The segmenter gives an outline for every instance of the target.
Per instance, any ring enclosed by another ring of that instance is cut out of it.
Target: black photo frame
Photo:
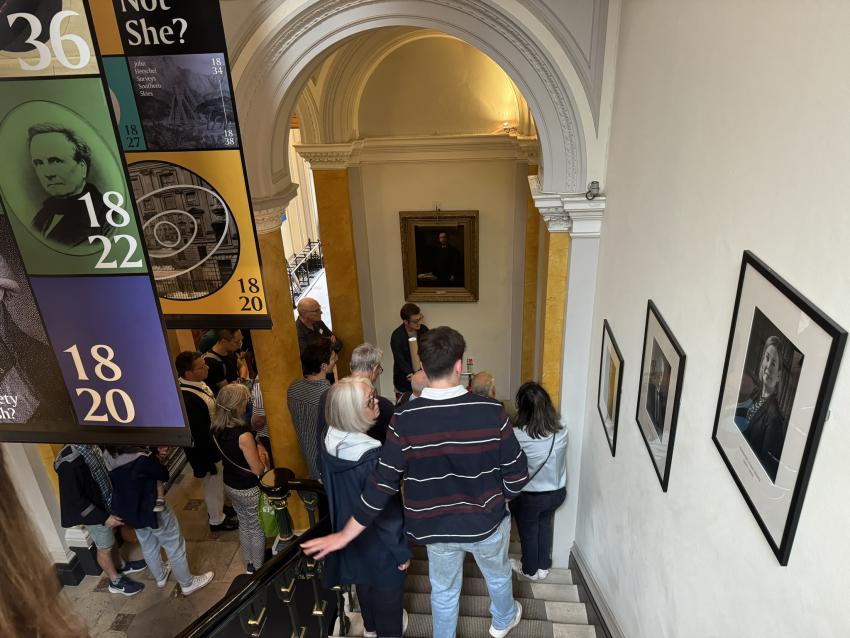
[[[745,251],[743,255],[712,436],[716,447],[780,564],[787,565],[808,484],[848,333],[750,251]]]
[[[618,430],[624,362],[621,352],[608,322],[606,318],[603,322],[597,398],[597,407],[612,456],[615,456]]]
[[[686,358],[683,350],[652,300],[648,300],[641,362],[640,381],[636,413],[636,420],[663,491],[668,489]]]

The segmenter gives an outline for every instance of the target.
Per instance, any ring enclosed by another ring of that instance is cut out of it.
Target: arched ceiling
[[[532,136],[536,135],[526,102],[512,81],[498,65],[474,47],[456,38],[433,30],[404,27],[389,27],[370,31],[348,40],[331,53],[313,74],[299,97],[295,110],[302,127],[302,142],[310,144],[342,143],[371,137],[420,136],[499,133],[505,121],[519,135]]]

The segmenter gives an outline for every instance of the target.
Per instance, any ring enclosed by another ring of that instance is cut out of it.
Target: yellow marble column
[[[339,354],[338,371],[340,376],[348,376],[351,350],[364,341],[363,334],[359,287],[357,273],[352,214],[349,192],[347,168],[321,169],[314,166],[313,171],[316,200],[325,266],[333,332],[343,341],[343,349]]]
[[[526,217],[525,246],[524,258],[522,340],[521,361],[521,383],[535,379],[535,371],[534,366],[536,345],[538,273],[540,222],[540,215],[529,189]],[[537,166],[529,166],[529,174],[536,174]]]
[[[278,224],[270,223],[270,229],[258,225],[258,235],[260,252],[263,265],[263,280],[268,307],[273,323],[272,330],[253,330],[251,334],[260,376],[263,397],[275,464],[292,469],[298,477],[308,477],[307,466],[301,452],[286,401],[287,388],[293,381],[302,376],[298,343],[293,318],[291,297],[281,234]],[[289,502],[295,529],[306,529],[308,525],[306,513],[297,496],[293,495]],[[279,219],[279,213],[272,214]]]
[[[557,409],[560,403],[560,399],[564,346],[564,334],[568,289],[570,237],[569,232],[552,232],[548,230],[544,234],[544,241],[541,247],[545,258],[543,273],[543,279],[540,284],[543,288],[543,302],[540,336],[540,362],[539,379],[541,384],[549,393]]]

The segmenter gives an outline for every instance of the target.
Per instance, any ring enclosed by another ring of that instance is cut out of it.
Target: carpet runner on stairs
[[[585,603],[579,602],[578,591],[569,569],[552,569],[546,581],[531,582],[514,576],[513,583],[514,596],[523,605],[523,618],[518,626],[509,634],[510,638],[596,638],[595,628],[588,624]],[[464,565],[464,579],[461,591],[457,638],[486,638],[491,620],[489,609],[490,601],[485,582],[471,555],[467,555]],[[430,599],[430,582],[428,576],[427,550],[421,546],[413,546],[413,556],[405,585],[405,608],[410,616],[405,638],[429,638],[433,636]],[[362,620],[358,612],[349,612],[353,624],[347,636],[363,636]],[[511,558],[519,558],[519,543],[510,543]]]

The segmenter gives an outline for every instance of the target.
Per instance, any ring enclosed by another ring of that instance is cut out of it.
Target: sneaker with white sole
[[[378,635],[376,631],[369,631],[365,629],[363,631],[363,638],[378,638]]]
[[[144,584],[140,583],[122,575],[114,582],[110,582],[108,586],[108,592],[120,594],[130,597],[136,595],[144,589]]]
[[[508,627],[504,629],[496,629],[491,625],[489,629],[490,636],[494,638],[503,638],[508,635],[509,632],[519,624],[522,616],[522,605],[517,601],[516,604],[517,609],[515,617]]]
[[[184,596],[188,596],[198,590],[209,584],[214,579],[214,572],[211,571],[204,574],[193,576],[191,584],[187,587],[180,586]]]
[[[538,572],[532,575],[525,574],[522,569],[521,563],[519,560],[511,558],[510,562],[512,570],[517,574],[517,576],[523,579],[531,581],[537,581],[540,577]]]
[[[165,563],[163,567],[164,573],[164,578],[156,580],[157,587],[161,589],[165,587],[168,579],[171,573],[171,568],[169,563]]]
[[[549,573],[550,573],[548,569],[538,569],[537,574],[536,573],[537,580],[544,580],[548,577]]]

